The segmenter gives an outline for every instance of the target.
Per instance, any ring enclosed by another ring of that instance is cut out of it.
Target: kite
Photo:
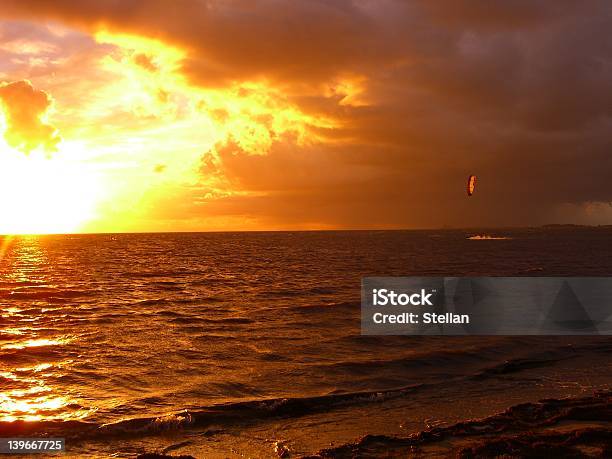
[[[472,196],[474,192],[475,188],[476,181],[476,177],[475,175],[471,175],[468,177],[467,186],[467,194],[468,196]]]

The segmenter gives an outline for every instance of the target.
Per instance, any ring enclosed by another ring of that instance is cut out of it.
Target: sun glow
[[[228,197],[258,195],[263,191],[249,189],[233,177],[231,166],[225,167],[222,156],[226,145],[235,145],[239,156],[267,156],[277,144],[285,143],[305,147],[316,144],[326,131],[340,126],[335,119],[301,110],[281,83],[260,76],[248,81],[228,81],[215,85],[199,84],[188,69],[190,50],[154,39],[102,30],[93,34],[97,53],[89,62],[86,77],[75,79],[72,72],[4,83],[4,101],[0,99],[0,234],[28,234],[199,229],[234,224],[242,227],[247,220],[242,214],[209,216],[206,207]],[[333,94],[354,105],[361,94],[361,81],[342,81]],[[182,208],[187,218],[177,218],[176,208]]]
[[[50,158],[42,154],[33,153],[28,156],[13,150],[0,139],[0,234],[41,234],[74,232],[95,215],[95,205],[100,194],[96,177],[85,164],[62,157],[61,151]]]

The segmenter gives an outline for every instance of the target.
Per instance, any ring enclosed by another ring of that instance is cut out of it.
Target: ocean
[[[276,442],[284,441],[295,455],[306,455],[369,433],[398,434],[501,411],[514,403],[594,392],[612,386],[611,337],[377,337],[360,335],[360,282],[367,276],[612,276],[612,228],[555,227],[494,230],[263,232],[70,235],[0,237],[0,437],[49,435],[66,439],[68,457],[132,457],[145,451],[163,451],[203,457],[273,457]]]

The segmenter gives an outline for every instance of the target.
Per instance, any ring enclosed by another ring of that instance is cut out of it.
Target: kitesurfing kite
[[[476,176],[474,175],[469,175],[467,183],[467,194],[468,196],[472,196],[474,192],[475,188],[476,180]]]

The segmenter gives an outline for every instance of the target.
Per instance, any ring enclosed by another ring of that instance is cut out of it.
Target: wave
[[[562,350],[533,358],[512,360],[476,371],[468,375],[449,376],[437,382],[415,384],[388,389],[326,394],[308,397],[280,398],[261,399],[224,403],[186,409],[180,412],[151,417],[129,419],[105,424],[83,421],[72,421],[0,422],[0,436],[37,435],[35,434],[57,435],[73,439],[94,439],[122,436],[138,436],[153,435],[169,431],[190,428],[208,429],[214,427],[250,423],[272,418],[294,418],[348,407],[380,402],[414,396],[419,391],[448,384],[456,384],[469,379],[499,378],[509,374],[538,367],[552,365],[559,360],[570,358],[575,349],[568,349],[565,355]],[[160,406],[164,404],[161,398],[154,403]],[[602,352],[610,352],[612,349],[606,347]]]
[[[42,287],[31,287],[27,288],[23,288],[7,290],[0,290],[0,298],[18,300],[38,300],[59,301],[70,300],[85,297],[90,297],[95,295],[95,292],[75,289],[61,289]]]
[[[411,457],[416,450],[422,458],[431,456],[440,457],[609,457],[612,431],[605,423],[609,423],[612,404],[612,391],[602,391],[590,396],[579,398],[547,399],[534,403],[525,403],[513,406],[502,412],[485,418],[462,421],[448,426],[433,427],[406,437],[383,435],[366,435],[357,441],[339,446],[324,449],[309,457],[318,459],[329,458],[376,457]],[[562,423],[566,424],[564,431],[556,431],[551,428]],[[584,449],[595,454],[585,456]]]
[[[238,325],[255,323],[255,320],[244,317],[224,317],[215,319],[211,318],[200,317],[194,316],[183,316],[170,319],[169,320],[170,323],[184,324],[237,324]]]
[[[335,310],[339,310],[346,309],[355,311],[359,311],[361,303],[356,301],[341,301],[337,302],[333,302],[324,304],[290,305],[285,307],[285,309],[294,310],[294,311],[307,313],[314,312],[329,312]]]
[[[41,433],[48,435],[59,435],[73,439],[95,439],[104,437],[148,435],[192,427],[205,427],[257,421],[275,417],[297,417],[314,413],[327,411],[349,405],[378,402],[409,395],[422,388],[424,384],[418,384],[401,388],[383,391],[369,391],[298,398],[277,398],[220,404],[186,410],[181,412],[153,417],[137,418],[104,424],[82,421],[29,421],[0,422],[0,436],[14,436]]]
[[[467,239],[470,240],[509,240],[514,238],[503,236],[496,236],[484,234],[478,234],[480,235],[476,235],[468,236]]]

